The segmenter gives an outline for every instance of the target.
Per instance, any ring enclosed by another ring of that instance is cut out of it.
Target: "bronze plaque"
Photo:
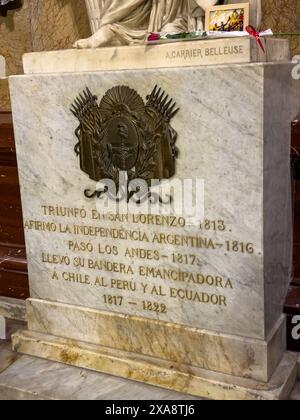
[[[93,95],[88,88],[78,96],[71,108],[72,112],[80,123],[76,131],[76,135],[79,141],[75,147],[75,151],[80,158],[80,167],[92,180],[99,181],[106,178],[112,179],[117,185],[120,171],[126,171],[129,181],[139,178],[149,182],[153,179],[168,179],[175,175],[175,165],[178,154],[178,150],[176,146],[177,134],[170,124],[171,120],[179,110],[173,100],[166,95],[164,91],[156,86],[146,100],[146,104],[136,91],[126,86],[117,86],[107,91],[99,104],[97,96]]]

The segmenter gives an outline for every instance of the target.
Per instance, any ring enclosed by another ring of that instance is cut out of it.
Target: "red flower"
[[[148,37],[148,41],[156,41],[160,40],[160,34],[158,33],[151,33]]]

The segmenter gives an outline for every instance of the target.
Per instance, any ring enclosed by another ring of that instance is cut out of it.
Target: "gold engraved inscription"
[[[168,60],[178,60],[178,59],[186,61],[192,61],[196,59],[207,57],[214,57],[232,55],[230,56],[243,55],[244,53],[244,46],[239,44],[238,45],[228,46],[213,47],[209,48],[210,47],[204,48],[183,48],[180,50],[174,49],[167,52],[165,58]]]
[[[92,287],[99,296],[99,302],[106,308],[122,308],[122,312],[153,314],[165,316],[178,305],[203,305],[226,308],[232,303],[231,292],[235,287],[236,280],[212,270],[205,270],[205,257],[210,253],[214,253],[223,258],[233,257],[251,258],[256,255],[260,255],[252,241],[239,241],[236,227],[232,226],[225,220],[217,218],[207,219],[190,229],[183,217],[147,215],[115,214],[111,213],[101,214],[94,210],[45,205],[41,209],[41,220],[24,220],[25,230],[29,232],[39,231],[55,236],[56,242],[60,240],[62,245],[54,248],[55,252],[46,249],[41,252],[40,259],[49,272],[49,280],[53,282],[61,281],[69,287]],[[137,242],[144,245],[135,246]]]

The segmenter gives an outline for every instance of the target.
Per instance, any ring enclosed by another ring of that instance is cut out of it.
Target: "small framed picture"
[[[206,20],[205,29],[207,32],[220,31],[230,32],[235,31],[245,31],[247,26],[249,25],[249,3],[238,3],[221,6],[217,6],[211,7],[206,10]]]

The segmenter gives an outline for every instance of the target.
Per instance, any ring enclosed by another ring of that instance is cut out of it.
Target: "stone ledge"
[[[290,61],[291,55],[289,40],[268,38],[264,40],[266,47],[266,54],[264,54],[255,40],[248,37],[237,37],[231,38],[215,39],[169,43],[158,45],[132,46],[113,47],[85,50],[74,49],[48,52],[28,53],[23,56],[24,74],[59,73],[116,70],[130,70],[197,66],[262,62],[283,61]]]
[[[105,400],[169,400],[195,400],[197,398],[171,391],[111,376],[74,367],[26,356],[22,356],[18,361],[13,364],[0,375],[0,400]]]
[[[4,321],[4,337],[0,341],[0,374],[8,368],[17,360],[22,356],[12,351],[11,339],[11,335],[15,332],[24,328],[26,324],[20,321],[10,320],[6,321],[3,317],[0,316],[0,323],[2,318]],[[1,330],[0,333],[1,336]]]
[[[284,316],[279,320],[274,329],[266,341],[196,329],[181,325],[135,316],[125,315],[54,302],[36,299],[27,299],[27,308],[28,329],[35,332],[75,340],[83,341],[91,344],[114,348],[133,353],[138,353],[176,363],[183,363],[196,367],[264,382],[268,382],[279,363],[285,349],[286,323]],[[77,326],[84,325],[84,331]],[[121,337],[119,331],[124,331]]]
[[[13,349],[21,353],[79,367],[129,379],[200,397],[219,400],[279,400],[288,399],[294,387],[297,377],[297,355],[292,353],[286,353],[272,378],[268,384],[260,383],[256,381],[243,379],[202,369],[197,369],[167,362],[162,360],[130,353],[60,338],[47,335],[24,331],[12,335]]]
[[[5,317],[3,318],[21,321],[26,321],[26,302],[18,299],[7,298],[5,297],[0,297],[0,316]]]

